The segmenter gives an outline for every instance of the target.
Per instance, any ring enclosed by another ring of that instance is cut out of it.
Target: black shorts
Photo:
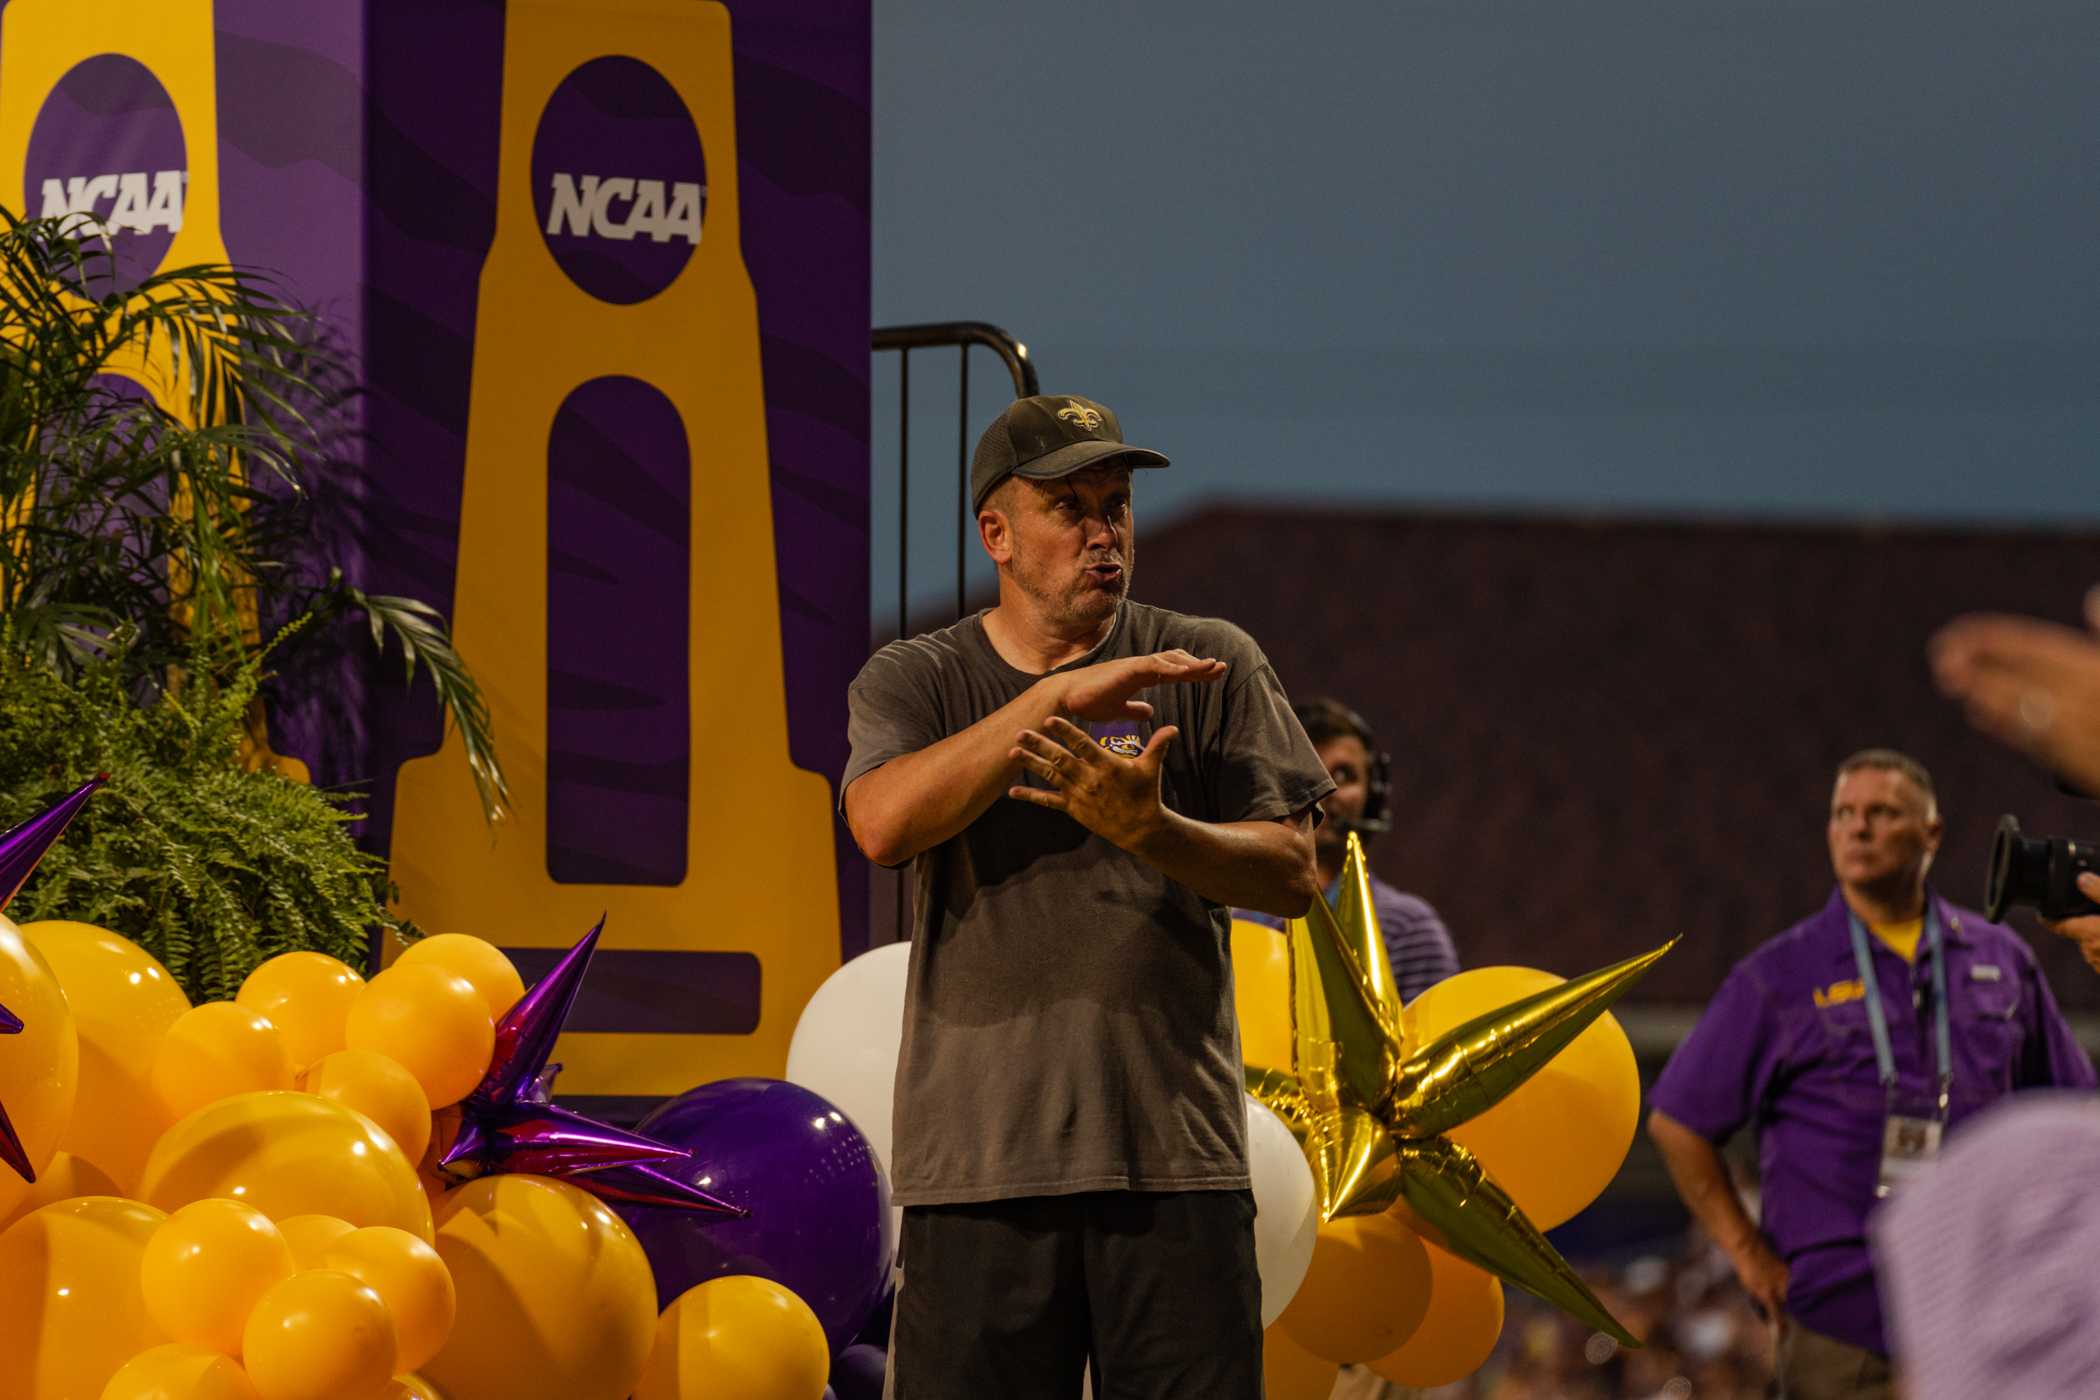
[[[1075,1400],[1091,1359],[1095,1400],[1260,1400],[1262,1333],[1251,1192],[1243,1191],[1105,1192],[904,1209],[902,1233],[903,1280],[897,1297],[888,1394],[895,1400]]]

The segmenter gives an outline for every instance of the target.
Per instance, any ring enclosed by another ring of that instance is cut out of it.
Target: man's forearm
[[[1290,918],[1301,916],[1319,893],[1308,817],[1302,813],[1285,820],[1205,823],[1162,808],[1158,825],[1134,843],[1131,851],[1156,869],[1214,902]]]
[[[1008,756],[1016,731],[1040,725],[1059,708],[1061,692],[1058,678],[1046,678],[985,719],[918,752],[897,757],[857,779],[846,791],[845,808],[848,824],[863,853],[880,865],[897,866],[961,832],[1006,791],[1019,775],[1019,765]]]
[[[1684,1204],[1701,1227],[1732,1259],[1752,1245],[1763,1246],[1763,1236],[1744,1208],[1717,1149],[1702,1136],[1657,1109],[1649,1117],[1649,1133]]]

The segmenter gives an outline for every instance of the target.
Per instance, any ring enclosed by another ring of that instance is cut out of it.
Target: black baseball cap
[[[1170,460],[1157,451],[1126,445],[1115,412],[1095,401],[1080,396],[1046,395],[1014,400],[994,419],[979,440],[971,465],[972,508],[981,510],[988,494],[1010,474],[1034,480],[1053,480],[1095,466],[1167,467]]]

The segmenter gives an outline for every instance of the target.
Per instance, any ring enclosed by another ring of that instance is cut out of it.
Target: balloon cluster
[[[1338,910],[1320,900],[1284,934],[1252,923],[1233,927],[1236,992],[1249,1087],[1286,1125],[1312,1184],[1319,1224],[1304,1281],[1264,1343],[1267,1387],[1273,1397],[1326,1396],[1341,1363],[1360,1363],[1397,1384],[1432,1388],[1464,1378],[1489,1358],[1503,1323],[1502,1281],[1512,1282],[1629,1345],[1637,1345],[1545,1240],[1542,1231],[1572,1218],[1608,1186],[1630,1146],[1638,1117],[1639,1086],[1632,1046],[1606,1008],[1671,945],[1571,981],[1530,968],[1496,967],[1460,972],[1401,1006],[1380,934],[1360,842],[1350,837]]]
[[[370,981],[332,957],[293,951],[260,965],[230,1001],[193,1006],[152,955],[110,930],[56,921],[17,927],[0,915],[0,1002],[21,1028],[0,1042],[0,1089],[19,1170],[0,1167],[0,1393],[23,1400],[469,1400],[622,1400],[820,1400],[834,1356],[885,1300],[895,1242],[885,1176],[853,1124],[815,1093],[774,1080],[725,1080],[673,1100],[638,1134],[554,1106],[548,1058],[588,962],[594,930],[529,991],[500,948],[460,933],[423,939]],[[63,828],[44,823],[37,855]],[[0,878],[14,847],[0,834]]]

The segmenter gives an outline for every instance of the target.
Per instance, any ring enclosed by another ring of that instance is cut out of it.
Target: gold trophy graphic
[[[483,820],[458,736],[400,769],[391,859],[404,913],[426,929],[470,931],[507,947],[565,948],[606,914],[599,966],[642,985],[635,1028],[595,1020],[562,1038],[564,1093],[663,1096],[727,1075],[779,1075],[799,1010],[840,959],[830,784],[790,762],[756,299],[741,257],[729,11],[717,2],[513,0],[505,24],[497,224],[480,280],[453,619],[455,639],[488,693],[514,815],[492,831]],[[683,599],[632,597],[624,606],[684,620],[687,687],[684,873],[673,884],[565,883],[549,872],[550,647],[550,434],[577,389],[610,379],[638,380],[674,410],[685,440],[663,449],[689,463]],[[706,989],[712,968],[743,989],[744,1013],[681,1018],[679,987]]]

